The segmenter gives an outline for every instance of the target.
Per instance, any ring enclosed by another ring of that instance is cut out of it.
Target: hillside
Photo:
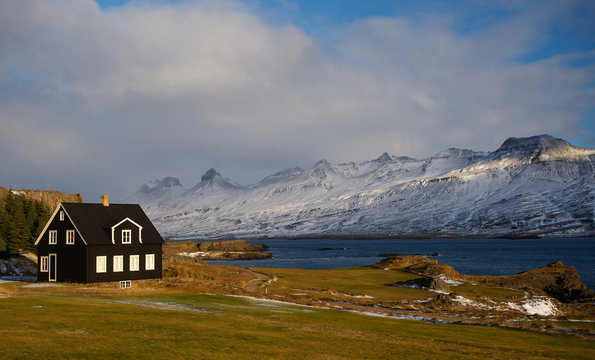
[[[258,183],[241,187],[210,168],[199,183],[188,190],[175,177],[158,180],[144,185],[126,201],[140,203],[161,233],[167,238],[223,238],[280,236],[587,236],[595,234],[595,149],[577,148],[565,141],[545,134],[526,138],[509,138],[495,151],[487,152],[450,148],[426,159],[391,156],[386,153],[375,159],[359,163],[333,164],[323,159],[309,169],[292,168],[267,177]]]
[[[39,201],[49,208],[53,211],[59,203],[64,202],[71,202],[82,203],[83,201],[81,194],[67,194],[60,192],[56,191],[38,190],[29,190],[24,189],[20,190],[12,190],[12,193],[16,195],[23,195],[27,198]],[[0,203],[4,203],[9,190],[3,187],[0,187]]]

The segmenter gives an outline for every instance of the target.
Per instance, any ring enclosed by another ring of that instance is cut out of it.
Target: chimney
[[[110,206],[109,205],[109,196],[107,195],[101,195],[101,204],[106,207]]]

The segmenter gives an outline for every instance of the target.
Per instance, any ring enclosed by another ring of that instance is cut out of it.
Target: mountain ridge
[[[415,236],[420,234],[474,236],[582,236],[595,233],[594,219],[595,177],[595,149],[580,149],[547,134],[525,138],[509,138],[495,151],[487,152],[450,148],[425,159],[391,156],[387,152],[370,161],[333,164],[323,159],[309,169],[292,168],[274,174],[253,185],[240,186],[211,169],[191,191],[148,197],[133,196],[130,200],[140,203],[161,232],[169,238],[225,238],[229,237],[361,235],[384,237]],[[209,191],[196,192],[197,188],[204,189],[209,184]]]

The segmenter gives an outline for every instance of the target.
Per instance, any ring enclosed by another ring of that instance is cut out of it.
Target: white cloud
[[[387,151],[396,155],[427,156],[451,145],[492,151],[508,136],[521,136],[549,132],[559,136],[575,136],[583,109],[594,102],[593,90],[584,90],[595,78],[593,68],[570,68],[562,57],[524,65],[514,61],[532,47],[557,10],[546,7],[528,10],[475,32],[461,34],[453,30],[453,15],[418,18],[374,18],[361,20],[342,30],[332,50],[293,26],[271,26],[234,3],[184,2],[178,5],[158,5],[141,2],[103,12],[91,1],[2,1],[0,5],[0,86],[0,125],[14,135],[0,135],[3,148],[11,150],[0,155],[0,165],[16,161],[30,173],[43,174],[56,158],[71,168],[82,187],[68,191],[95,194],[98,178],[117,195],[124,196],[150,177],[167,175],[180,176],[187,182],[198,181],[202,172],[212,166],[239,182],[252,182],[286,166],[308,166],[323,156],[332,161],[365,160]],[[20,180],[3,173],[2,182],[15,184]],[[42,144],[47,137],[60,139],[60,145]],[[26,141],[38,144],[33,151],[21,145]],[[102,173],[128,174],[113,178]]]

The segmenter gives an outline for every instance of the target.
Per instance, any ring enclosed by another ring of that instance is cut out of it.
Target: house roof
[[[163,239],[143,210],[138,204],[111,204],[105,207],[101,204],[85,203],[62,203],[61,205],[83,239],[87,245],[108,245],[112,244],[112,226],[127,218],[131,220],[142,227],[142,242],[145,244],[158,243],[162,243]]]

